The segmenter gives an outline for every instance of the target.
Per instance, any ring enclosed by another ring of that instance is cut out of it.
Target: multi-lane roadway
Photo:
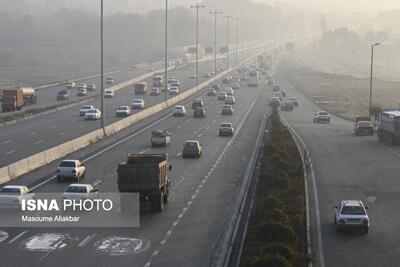
[[[204,96],[204,91],[184,102],[187,106],[188,115],[184,117],[172,117],[168,111],[163,112],[98,143],[83,150],[72,154],[69,158],[80,158],[85,162],[87,173],[84,182],[95,184],[101,191],[110,192],[117,191],[116,178],[116,165],[130,153],[168,153],[169,160],[173,166],[171,173],[172,181],[172,192],[169,204],[163,212],[157,214],[149,213],[144,205],[142,209],[139,228],[98,229],[92,228],[50,229],[32,228],[28,229],[18,228],[0,229],[0,236],[5,236],[0,242],[0,265],[9,266],[53,266],[57,265],[68,266],[153,266],[208,266],[214,264],[218,259],[224,235],[251,156],[253,152],[260,126],[268,109],[266,104],[271,94],[264,86],[248,88],[244,86],[235,92],[236,102],[233,116],[221,116],[220,112],[223,102],[219,101],[213,96]],[[30,185],[38,192],[62,192],[69,183],[59,183],[48,174],[54,173],[54,163],[19,178],[15,183]],[[166,129],[172,132],[172,144],[166,148],[151,148],[149,140],[151,131],[160,128]],[[203,146],[203,155],[198,159],[182,159],[182,144],[187,140],[199,140]],[[192,99],[202,96],[207,112],[206,118],[193,118],[190,104]],[[236,133],[234,137],[219,137],[217,133],[218,125],[225,121],[234,123]],[[184,70],[181,77],[175,74],[176,78],[184,81],[193,70]],[[128,102],[133,96],[128,92],[125,98],[129,95]],[[70,115],[76,117],[76,109]]]
[[[67,109],[7,126],[1,128],[0,137],[0,166],[4,166],[23,158],[42,151],[46,149],[83,135],[100,127],[100,120],[96,121],[85,121],[84,118],[79,116],[80,105]],[[121,119],[116,117],[115,112],[118,107],[122,105],[130,106],[134,98],[142,98],[145,102],[145,108],[164,101],[164,95],[157,96],[141,95],[135,95],[133,85],[115,92],[115,96],[112,98],[105,99],[105,117],[106,125]],[[189,77],[196,69],[187,67],[176,71],[171,71],[168,75],[181,81],[180,92],[184,91],[191,88],[195,85],[195,80]],[[199,84],[207,79],[203,76],[214,68],[213,61],[199,63]],[[119,83],[131,79],[145,70],[138,70],[135,74],[125,72],[113,76],[116,82]],[[46,98],[49,102],[55,101],[57,90],[49,89]],[[100,109],[100,98],[97,97],[84,103]],[[76,90],[71,90],[72,95],[76,94]],[[148,81],[151,89],[151,77]]]

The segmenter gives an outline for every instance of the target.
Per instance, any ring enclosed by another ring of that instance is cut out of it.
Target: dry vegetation
[[[263,152],[263,160],[258,183],[256,197],[243,252],[240,266],[249,266],[253,267],[264,266],[275,267],[306,266],[308,261],[305,251],[306,247],[305,236],[305,219],[304,196],[303,170],[300,156],[296,146],[288,130],[281,124],[278,111],[274,111],[271,120],[271,133],[268,137]]]

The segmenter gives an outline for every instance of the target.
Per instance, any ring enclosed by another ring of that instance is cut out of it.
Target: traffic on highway
[[[368,0],[362,4],[340,1],[322,4],[315,1],[292,1],[271,3],[260,0],[170,2],[114,0],[91,3],[83,1],[1,1],[2,19],[0,47],[0,267],[29,266],[159,266],[274,267],[399,266],[400,246],[396,236],[400,217],[397,205],[400,186],[396,175],[400,168],[399,54],[398,12],[400,5],[386,1],[378,4]]]

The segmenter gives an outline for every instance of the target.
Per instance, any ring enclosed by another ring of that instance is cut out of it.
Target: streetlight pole
[[[199,57],[198,59],[199,53],[199,32],[198,34],[199,26],[199,8],[205,8],[205,5],[201,5],[197,4],[193,6],[189,6],[192,8],[196,8],[196,89],[198,86],[198,74],[199,76],[198,69],[198,65]]]
[[[374,51],[374,47],[379,45],[380,44],[379,42],[371,45],[371,61],[370,78],[370,90],[369,107],[369,118],[371,121],[371,116],[372,100],[372,96],[373,78],[373,67]]]
[[[233,18],[233,16],[227,15],[223,17],[227,19],[227,66],[228,70],[230,66],[229,45],[230,29],[230,18]]]
[[[103,52],[104,52],[103,41],[103,0],[101,0],[100,14],[101,26],[100,42],[101,42],[100,46],[101,58],[101,102],[101,127],[105,133],[105,116],[104,97],[104,61]]]
[[[238,34],[239,30],[238,29],[238,25],[239,19],[237,18],[234,19],[236,23],[236,39],[235,43],[236,41],[235,54],[235,65],[239,64],[238,63]]]
[[[214,22],[215,21],[214,44],[214,77],[217,73],[217,15],[222,13],[221,11],[215,10],[216,11],[211,11],[210,14],[212,14],[216,17],[215,18]]]
[[[165,21],[165,50],[164,69],[164,98],[167,105],[167,89],[168,85],[167,81],[168,77],[168,0],[166,0],[166,4]]]

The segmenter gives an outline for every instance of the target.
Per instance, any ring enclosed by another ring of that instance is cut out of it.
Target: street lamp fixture
[[[195,4],[197,5],[191,6],[189,7],[192,8],[196,8],[196,89],[198,86],[198,77],[199,73],[198,73],[199,49],[199,35],[198,31],[199,27],[199,8],[205,8],[205,5]]]

